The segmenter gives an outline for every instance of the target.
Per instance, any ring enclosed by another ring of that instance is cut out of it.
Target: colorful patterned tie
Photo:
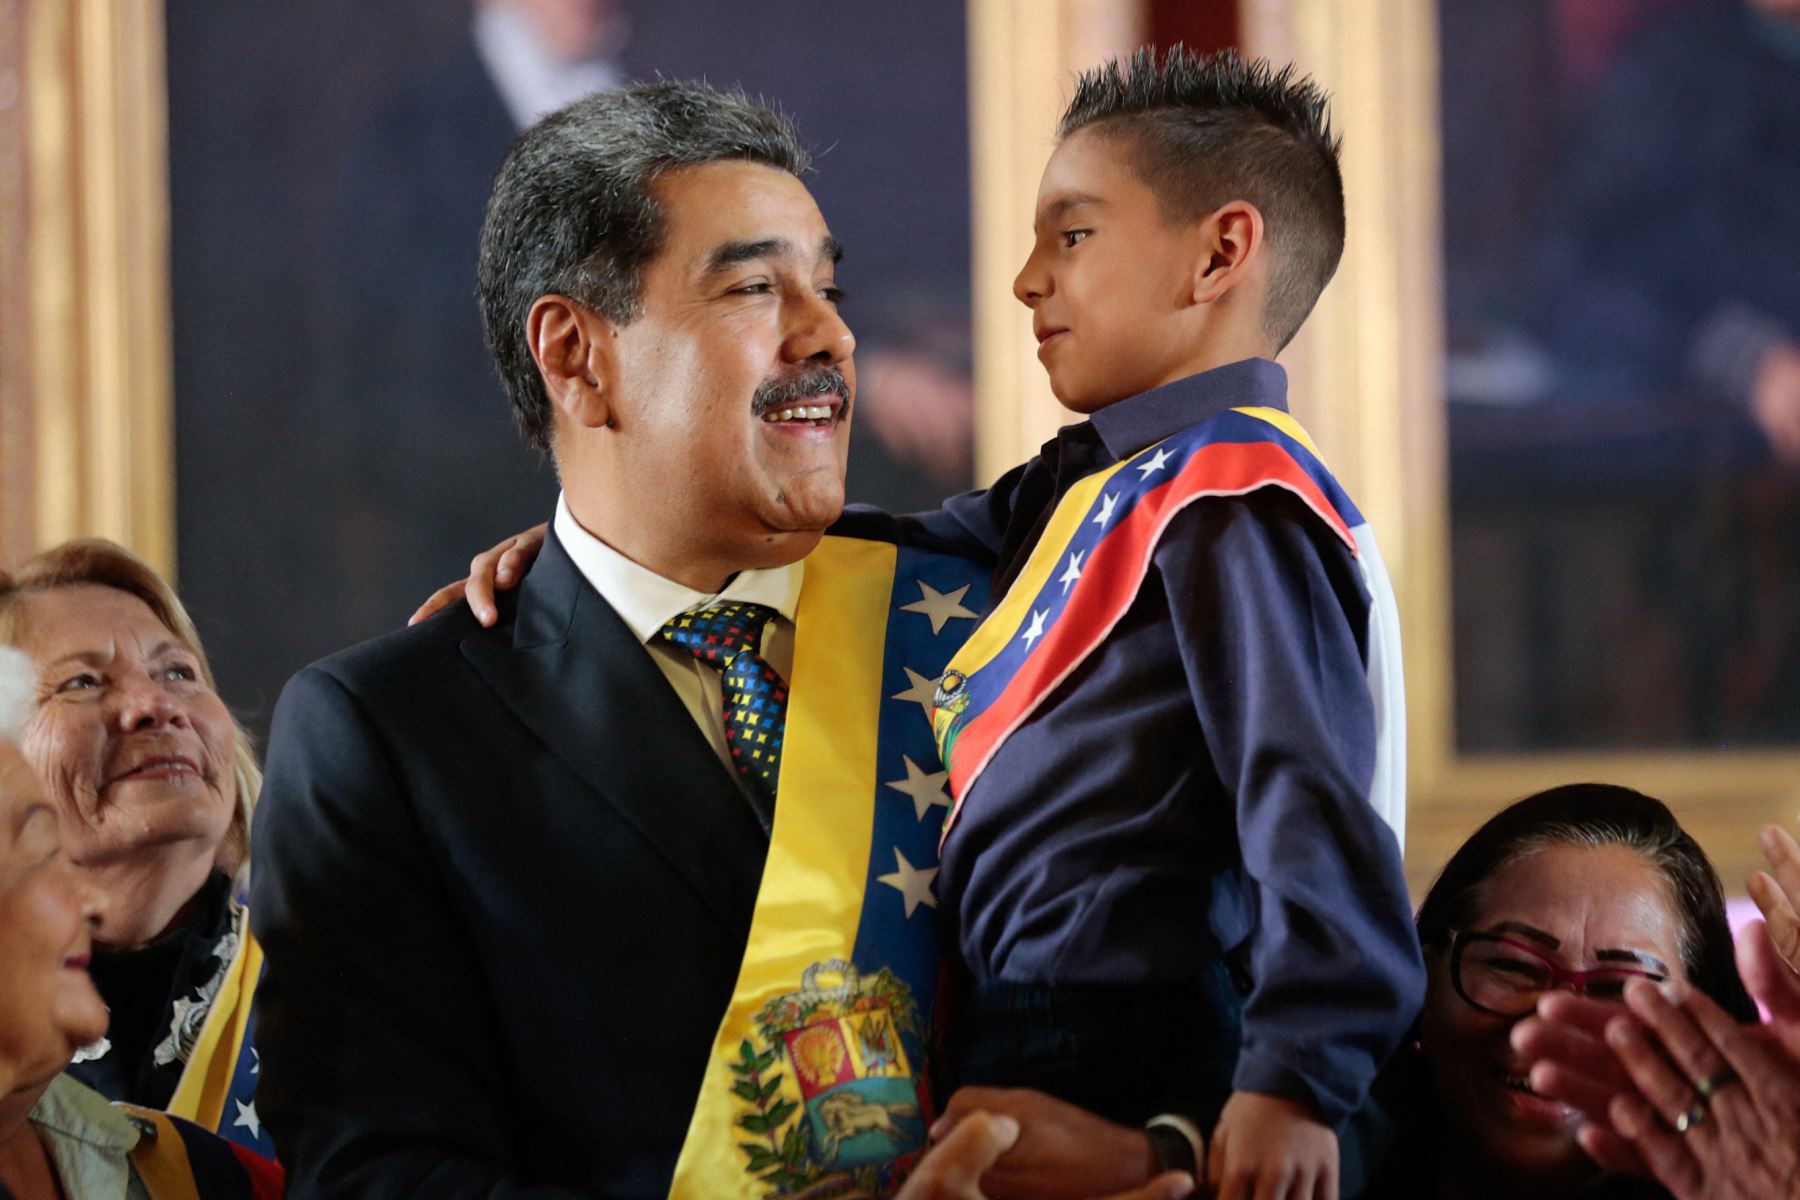
[[[760,604],[734,603],[683,612],[662,628],[661,637],[691,653],[701,661],[720,670],[725,730],[732,763],[749,792],[766,831],[771,828],[778,783],[788,689],[778,673],[760,656],[759,647],[764,627],[778,615],[774,609]]]

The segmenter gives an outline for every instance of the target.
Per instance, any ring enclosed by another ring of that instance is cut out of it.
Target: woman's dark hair
[[[1420,939],[1427,951],[1447,945],[1452,932],[1467,928],[1480,907],[1484,885],[1502,866],[1554,846],[1622,846],[1635,852],[1666,878],[1680,924],[1678,942],[1687,979],[1741,1021],[1754,1020],[1758,1013],[1737,972],[1732,934],[1725,913],[1723,892],[1717,873],[1703,851],[1662,802],[1628,787],[1586,782],[1554,788],[1517,801],[1491,818],[1455,853],[1431,887],[1417,915]]]

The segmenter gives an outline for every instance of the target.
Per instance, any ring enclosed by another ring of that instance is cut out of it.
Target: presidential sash
[[[170,1114],[192,1122],[271,1159],[276,1155],[274,1147],[255,1110],[255,1092],[260,1067],[253,1045],[254,1023],[254,994],[263,970],[263,950],[250,931],[245,908],[233,905],[238,937],[236,946],[167,1110]]]
[[[1201,498],[1240,496],[1273,486],[1292,492],[1356,558],[1371,596],[1368,669],[1377,718],[1378,752],[1369,800],[1400,836],[1403,818],[1404,709],[1400,688],[1398,622],[1392,592],[1369,526],[1324,465],[1304,430],[1285,411],[1242,407],[1220,414],[1079,481],[1062,497],[1014,584],[950,662],[934,698],[933,727],[954,800],[942,833],[947,839],[971,790],[1006,739],[1102,644],[1136,598],[1165,529],[1180,511]]]
[[[720,1028],[670,1191],[673,1197],[870,1197],[891,1194],[920,1152],[931,1117],[924,1067],[939,965],[933,884],[941,817],[950,804],[929,721],[936,680],[985,600],[989,567],[881,542],[830,536],[805,560],[774,826],[745,955],[731,1002]]]

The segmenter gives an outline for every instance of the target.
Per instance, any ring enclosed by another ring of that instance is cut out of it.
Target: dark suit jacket
[[[767,844],[749,804],[649,656],[553,538],[493,630],[481,630],[463,608],[321,661],[291,680],[278,706],[254,839],[253,924],[268,956],[259,995],[260,1110],[288,1167],[289,1196],[508,1200],[665,1194],[748,933]]]

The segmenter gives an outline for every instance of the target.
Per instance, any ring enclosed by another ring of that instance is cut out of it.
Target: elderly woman
[[[18,652],[0,645],[0,1196],[21,1200],[271,1200],[281,1195],[279,1168],[184,1121],[119,1109],[61,1072],[76,1049],[104,1033],[108,1013],[87,971],[95,932],[106,923],[105,899],[63,852],[57,812],[42,799],[40,784],[16,745],[32,710],[36,682],[30,661]]]
[[[108,541],[73,541],[41,554],[0,578],[0,640],[25,650],[35,669],[34,703],[22,747],[59,815],[61,841],[68,859],[103,899],[90,972],[112,1016],[105,1036],[80,1049],[70,1073],[106,1097],[183,1116],[263,1153],[273,1154],[254,1109],[255,1062],[248,1035],[261,958],[233,884],[247,861],[249,814],[261,781],[250,745],[221,702],[191,620],[173,591],[145,563]]]
[[[1492,818],[1455,854],[1420,906],[1417,923],[1431,976],[1416,1045],[1395,1064],[1381,1086],[1381,1102],[1400,1122],[1399,1142],[1366,1195],[1373,1197],[1427,1197],[1450,1200],[1529,1196],[1536,1200],[1665,1196],[1656,1186],[1610,1175],[1585,1154],[1578,1142],[1579,1112],[1532,1089],[1529,1060],[1511,1044],[1514,1028],[1548,992],[1569,990],[1623,1012],[1623,990],[1633,981],[1680,980],[1706,994],[1738,1020],[1754,1016],[1753,1006],[1736,971],[1721,889],[1711,863],[1661,802],[1626,788],[1585,783],[1551,790],[1518,802]]]

